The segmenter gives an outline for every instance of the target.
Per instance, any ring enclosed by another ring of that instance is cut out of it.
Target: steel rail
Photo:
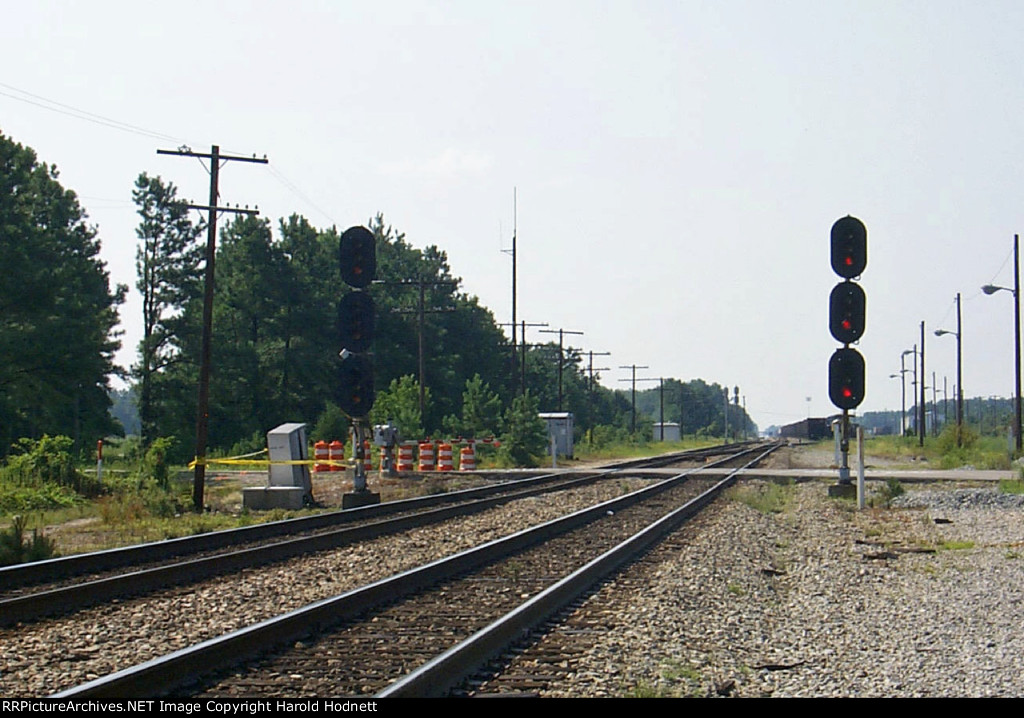
[[[410,511],[482,497],[509,490],[512,486],[533,485],[556,480],[561,473],[547,473],[541,475],[446,493],[418,497],[368,506],[334,511],[168,540],[74,555],[0,568],[0,586],[20,586],[84,574],[105,571],[128,565],[160,561],[195,553],[218,550],[243,543],[266,540],[281,536],[342,525],[375,517]]]
[[[734,483],[742,470],[755,464],[776,449],[778,445],[771,447],[697,497],[676,509],[536,595],[512,611],[378,693],[375,697],[440,697],[475,672],[485,663],[536,626],[552,616],[604,578],[663,538],[713,500],[727,487]]]
[[[109,599],[144,593],[170,585],[182,585],[225,573],[284,560],[299,555],[337,548],[360,541],[444,521],[455,516],[470,515],[519,498],[575,488],[595,481],[614,472],[609,470],[575,478],[557,474],[556,482],[537,487],[505,486],[512,491],[500,495],[350,527],[341,528],[327,532],[145,569],[0,600],[0,627],[57,614],[63,614]]]
[[[122,567],[171,559],[180,556],[209,551],[214,551],[244,543],[267,540],[281,536],[346,524],[379,516],[385,516],[488,496],[508,490],[512,486],[536,485],[555,480],[566,472],[562,471],[515,479],[485,486],[350,509],[333,511],[307,516],[161,541],[61,557],[0,568],[0,587],[18,587],[90,573],[97,573]],[[601,472],[641,464],[645,461],[661,461],[667,457],[649,457],[595,467],[589,471]],[[710,450],[706,448],[670,454],[673,460],[678,460]]]
[[[312,634],[321,632],[340,622],[351,619],[372,608],[392,602],[411,593],[491,562],[593,521],[610,511],[616,511],[666,491],[706,467],[698,467],[625,495],[432,562],[279,616],[88,682],[54,695],[50,698],[77,698],[151,696],[169,692],[194,682],[196,677],[229,667],[248,657],[265,652],[272,647],[292,643]],[[711,464],[718,464],[735,459],[734,455]]]

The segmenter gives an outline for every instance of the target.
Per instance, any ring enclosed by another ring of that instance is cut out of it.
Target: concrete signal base
[[[846,484],[836,483],[838,484],[828,486],[828,496],[834,498],[848,498],[855,499],[857,495],[857,488],[855,484],[851,483],[844,483]]]
[[[356,491],[344,494],[342,498],[343,500],[342,509],[356,508],[369,505],[375,505],[381,503],[380,497],[379,493],[364,490],[362,491]]]
[[[243,505],[246,509],[255,510],[266,510],[278,508],[290,510],[302,509],[307,503],[311,503],[311,498],[302,487],[278,486],[269,486],[267,487],[249,487],[243,488]]]

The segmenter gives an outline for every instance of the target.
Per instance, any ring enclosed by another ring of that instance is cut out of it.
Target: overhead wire
[[[127,123],[100,115],[23,90],[5,83],[0,82],[0,87],[25,96],[23,97],[0,90],[1,95],[54,112],[115,129],[147,137],[174,142],[183,142],[183,140],[170,135]]]
[[[6,83],[0,82],[0,86],[11,92],[0,90],[0,95],[53,112],[125,132],[177,144],[181,150],[198,144],[178,137],[121,121],[101,115],[18,88]],[[334,225],[338,224],[332,216],[315,202],[294,182],[289,179],[273,165],[269,164],[268,168],[275,179],[299,199],[321,214]],[[205,169],[209,172],[209,168],[200,160]]]

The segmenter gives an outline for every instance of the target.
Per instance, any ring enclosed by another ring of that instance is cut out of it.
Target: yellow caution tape
[[[272,461],[264,459],[246,459],[232,458],[206,459],[200,460],[196,458],[188,464],[188,469],[193,469],[197,466],[208,466],[216,464],[225,465],[237,465],[258,466],[265,467],[273,465],[305,465],[312,466],[316,464],[345,467],[351,465],[351,462],[340,462],[332,460],[278,460]]]

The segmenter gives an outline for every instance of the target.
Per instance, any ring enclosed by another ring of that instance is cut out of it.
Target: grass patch
[[[932,466],[947,469],[971,466],[980,469],[1006,470],[1011,466],[1004,437],[980,436],[966,427],[961,437],[961,446],[957,446],[955,426],[950,424],[939,437],[925,437],[924,446],[919,446],[918,437],[879,436],[866,438],[865,451],[869,456],[896,463],[895,468],[920,468],[923,461]]]
[[[1024,494],[1024,480],[1018,479],[1014,480],[1000,480],[998,484],[998,489],[1000,493],[1011,494]]]
[[[744,484],[736,485],[727,490],[726,495],[728,499],[742,503],[762,513],[779,513],[783,512],[792,495],[792,483],[783,484],[771,483],[763,483],[759,484]]]
[[[869,505],[874,508],[881,507],[888,508],[894,499],[904,494],[905,490],[900,481],[894,478],[889,478],[886,482],[869,500]]]
[[[56,553],[54,542],[37,529],[32,529],[32,536],[29,540],[25,534],[26,520],[21,516],[15,516],[7,530],[0,533],[0,566],[43,560],[54,557]]]
[[[975,548],[975,543],[972,541],[946,541],[938,545],[938,550],[956,551],[957,550],[969,550]]]
[[[584,441],[576,442],[574,446],[574,458],[578,460],[587,461],[645,457],[658,454],[689,450],[718,445],[722,441],[714,439],[691,439],[677,441],[632,443],[618,442],[601,446],[590,446]],[[564,460],[560,458],[560,463]]]
[[[659,686],[646,681],[641,681],[625,692],[624,697],[629,698],[670,698],[679,697],[676,693],[667,687],[663,686]]]

